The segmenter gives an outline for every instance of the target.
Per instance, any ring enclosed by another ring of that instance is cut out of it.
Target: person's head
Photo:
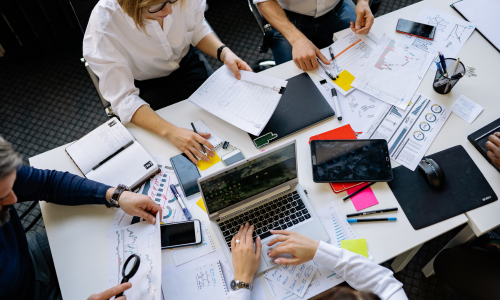
[[[173,5],[183,5],[184,0],[171,0],[167,1],[163,0],[118,0],[119,4],[125,13],[133,19],[136,26],[141,31],[145,32],[145,19],[151,19],[159,21],[172,13],[172,9]]]
[[[381,300],[378,296],[372,293],[359,291],[346,287],[335,287],[313,298],[313,300]]]
[[[17,168],[22,162],[21,156],[15,151],[10,143],[6,141],[0,136],[0,227],[9,221],[9,211],[12,205],[17,202],[17,198],[12,189],[16,178],[16,172]]]

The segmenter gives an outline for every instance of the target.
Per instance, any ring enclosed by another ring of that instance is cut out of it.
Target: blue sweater
[[[111,187],[69,173],[50,170],[42,170],[21,165],[17,172],[17,177],[13,189],[20,202],[38,200],[64,205],[101,204],[107,204],[105,197],[106,191]],[[0,299],[4,300],[13,299],[20,300],[33,298],[34,271],[24,230],[16,210],[12,207],[10,211],[10,221],[0,228]]]

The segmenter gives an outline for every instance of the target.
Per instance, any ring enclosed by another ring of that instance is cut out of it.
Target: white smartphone
[[[164,249],[171,248],[180,247],[199,244],[202,242],[201,223],[199,220],[192,220],[188,221],[168,224],[164,224],[160,225],[161,235],[161,248]]]
[[[240,150],[239,149],[231,152],[226,155],[222,156],[221,159],[226,167],[227,166],[228,166],[245,159],[245,158]]]

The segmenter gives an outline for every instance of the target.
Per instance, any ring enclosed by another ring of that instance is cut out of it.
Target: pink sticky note
[[[371,187],[369,187],[352,197],[350,199],[355,207],[356,211],[359,211],[377,204],[379,203],[372,190]],[[347,193],[350,195],[367,185],[369,183],[357,186],[356,186],[347,190]]]

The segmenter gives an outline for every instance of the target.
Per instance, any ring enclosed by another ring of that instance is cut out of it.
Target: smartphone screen
[[[186,197],[188,197],[200,192],[197,183],[197,179],[201,177],[196,166],[189,160],[185,154],[182,154],[171,158],[171,162],[174,169],[179,180],[182,189]]]
[[[160,225],[161,234],[161,244],[162,248],[166,247],[170,247],[179,245],[192,244],[196,242],[195,221],[178,223]]]
[[[244,159],[245,158],[241,152],[242,151],[239,151],[233,155],[227,157],[221,158],[223,159],[226,166],[232,165],[233,164]]]
[[[403,19],[399,19],[397,26],[396,31],[413,35],[427,39],[433,39],[434,37],[435,31],[435,27],[433,26],[415,22]]]

